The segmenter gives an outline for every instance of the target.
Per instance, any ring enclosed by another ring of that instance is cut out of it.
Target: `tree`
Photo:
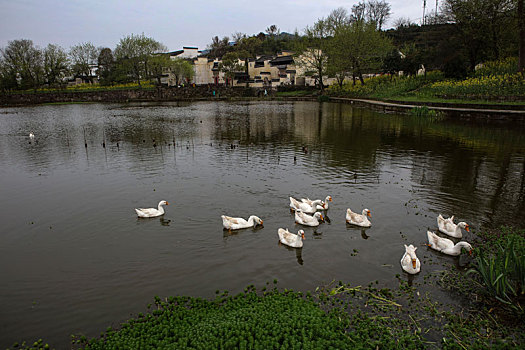
[[[353,21],[363,21],[365,20],[366,12],[367,7],[365,2],[358,2],[358,3],[352,6],[351,15]]]
[[[256,57],[258,53],[261,49],[262,44],[262,40],[256,36],[250,37],[244,37],[236,44],[235,49],[236,57],[239,59],[244,60],[244,70],[247,77],[249,74],[249,60]],[[250,86],[248,80],[246,82],[246,87]]]
[[[188,60],[178,58],[172,61],[171,72],[175,77],[177,85],[184,80],[188,81],[192,79],[195,73],[193,66]]]
[[[212,38],[212,42],[208,47],[209,51],[210,51],[208,55],[210,58],[219,58],[226,54],[226,53],[231,51],[234,49],[230,46],[229,41],[229,37],[226,36],[221,39],[217,36],[213,37]]]
[[[152,38],[146,37],[144,34],[138,35],[131,34],[131,35],[121,38],[114,52],[118,62],[126,67],[129,73],[140,86],[141,80],[150,78],[150,70],[149,63],[150,59],[153,55],[167,50],[165,46]]]
[[[381,69],[384,57],[392,50],[392,45],[389,39],[384,36],[376,27],[376,22],[371,22],[355,21],[347,25],[342,26],[336,30],[329,52],[330,60],[332,66],[331,70],[337,72],[338,77],[344,77],[350,72],[354,78],[358,77],[364,86],[363,73],[376,73]],[[340,78],[338,83],[343,84]]]
[[[229,52],[222,57],[222,60],[219,64],[219,71],[223,72],[226,78],[232,80],[232,84],[236,73],[241,72],[245,69],[240,63],[238,54],[235,52]]]
[[[366,6],[367,18],[369,22],[374,22],[377,26],[377,30],[381,30],[383,26],[390,16],[391,14],[391,7],[386,1],[382,0],[381,1],[377,0],[369,0]]]
[[[3,65],[2,73],[3,75],[3,81],[8,83],[8,87],[12,85],[15,80],[18,88],[27,89],[31,88],[36,89],[42,84],[44,72],[43,65],[43,58],[42,51],[35,46],[31,40],[22,39],[18,40],[9,41],[7,47],[1,50]]]
[[[92,82],[91,68],[95,66],[98,55],[98,51],[96,47],[90,42],[86,42],[74,46],[70,48],[69,55],[73,72],[77,75],[87,77]]]
[[[312,74],[315,78],[321,90],[324,89],[323,77],[328,73],[328,54],[330,46],[330,34],[332,30],[325,19],[320,19],[312,26],[306,27],[302,45],[299,54],[296,59],[296,65],[303,68],[308,74]]]
[[[396,19],[393,24],[394,28],[398,29],[402,27],[408,27],[417,25],[415,23],[411,21],[409,17],[400,17]]]
[[[99,80],[102,85],[109,85],[113,82],[114,78],[113,74],[114,70],[115,63],[112,51],[110,48],[101,48],[97,61],[98,67],[97,73],[99,77]]]
[[[400,71],[403,70],[402,65],[402,59],[400,51],[397,48],[392,50],[384,57],[383,61],[383,65],[382,67],[384,72],[390,74],[391,78]]]
[[[69,63],[67,54],[64,49],[59,46],[51,44],[47,44],[49,45],[44,49],[43,54],[43,60],[44,77],[46,82],[49,86],[53,86],[61,82],[61,81],[66,75],[69,69]]]
[[[275,36],[279,34],[280,32],[280,31],[276,25],[271,25],[267,28],[266,29],[266,33],[271,36]]]
[[[339,7],[330,13],[325,20],[326,25],[328,29],[330,37],[334,35],[336,30],[339,28],[349,24],[352,20],[351,16],[348,14],[347,10],[342,7]]]
[[[516,0],[445,0],[441,11],[447,16],[448,20],[456,23],[460,33],[457,39],[462,40],[462,45],[467,54],[470,68],[474,69],[475,65],[486,59],[498,59],[503,57],[509,53],[503,48],[508,48],[510,43],[515,41],[517,30],[515,29],[517,25],[515,15],[514,17]]]

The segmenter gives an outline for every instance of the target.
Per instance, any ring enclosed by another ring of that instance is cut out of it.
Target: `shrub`
[[[486,289],[487,293],[496,299],[515,310],[523,313],[523,307],[520,305],[519,298],[523,296],[525,292],[525,239],[521,234],[511,233],[503,237],[498,239],[493,242],[493,249],[481,248],[476,252],[477,256],[474,261],[474,268],[467,273],[475,273],[479,275]]]

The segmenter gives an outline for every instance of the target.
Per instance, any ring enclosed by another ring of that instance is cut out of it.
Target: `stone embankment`
[[[68,91],[24,93],[0,94],[0,106],[14,106],[55,103],[90,102],[126,102],[159,101],[197,100],[224,99],[251,97],[255,97],[261,92],[257,89],[235,88],[220,86],[187,86],[189,87],[179,88],[175,87],[171,88],[147,89],[85,91]]]

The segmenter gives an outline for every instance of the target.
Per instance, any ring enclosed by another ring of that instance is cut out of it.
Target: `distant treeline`
[[[276,25],[269,26],[265,31],[252,36],[238,32],[229,37],[213,37],[205,53],[210,58],[224,59],[219,69],[227,75],[246,70],[248,61],[262,55],[274,55],[284,50],[294,51],[296,58],[296,65],[301,67],[323,87],[323,77],[336,77],[340,83],[349,75],[364,82],[363,73],[395,73],[402,71],[408,74],[414,74],[423,66],[427,69],[439,69],[448,77],[463,78],[480,63],[519,55],[520,41],[525,34],[519,28],[521,18],[518,10],[523,11],[523,0],[443,0],[438,13],[430,11],[420,25],[402,17],[395,20],[393,29],[382,30],[391,15],[391,7],[386,1],[370,0],[354,4],[350,10],[339,8],[305,28],[302,33],[281,33]],[[132,34],[121,39],[115,48],[97,47],[89,42],[76,45],[67,50],[57,45],[50,44],[43,48],[36,47],[31,40],[24,39],[9,41],[6,47],[0,49],[0,90],[4,91],[37,89],[42,87],[63,88],[68,82],[78,77],[84,82],[93,82],[95,78],[102,85],[109,85],[148,81],[160,84],[162,76],[169,71],[178,79],[191,79],[194,73],[190,62],[182,59],[171,60],[166,47],[161,43],[144,35]]]

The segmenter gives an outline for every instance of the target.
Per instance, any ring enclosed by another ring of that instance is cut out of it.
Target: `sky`
[[[301,33],[304,28],[339,7],[344,7],[349,11],[359,0],[270,0],[254,1],[228,0],[214,1],[192,0],[48,0],[0,0],[0,48],[6,47],[9,41],[19,39],[29,39],[42,48],[51,43],[62,46],[66,50],[75,45],[89,41],[98,47],[115,48],[121,38],[131,34],[144,34],[162,43],[171,51],[178,50],[185,46],[197,47],[204,50],[211,42],[211,38],[217,35],[221,38],[239,32],[251,35],[259,33],[274,23],[283,32],[293,33],[297,30]],[[419,23],[422,13],[423,0],[387,0],[392,9],[392,15],[387,27],[400,17],[409,18],[413,21]],[[432,0],[428,0],[426,5],[433,9],[436,3]]]

